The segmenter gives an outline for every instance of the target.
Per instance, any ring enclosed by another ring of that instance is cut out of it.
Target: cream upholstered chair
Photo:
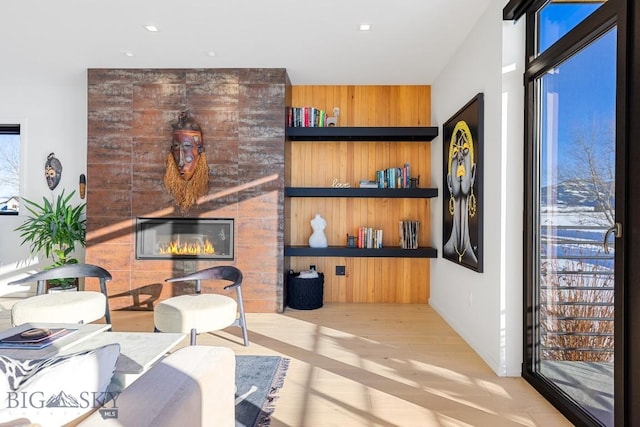
[[[169,282],[196,281],[196,293],[172,297],[159,302],[154,310],[154,323],[156,331],[180,333],[190,333],[190,344],[195,346],[197,333],[211,332],[223,329],[229,326],[239,326],[242,330],[244,345],[248,346],[249,342],[242,296],[242,272],[234,266],[217,266],[178,277],[170,278],[164,281]],[[225,286],[223,290],[236,289],[236,300],[228,296],[219,294],[201,294],[201,280],[224,280],[234,282]]]
[[[110,312],[107,295],[106,282],[112,279],[111,274],[103,268],[94,264],[68,264],[47,270],[44,270],[16,281],[10,282],[9,285],[16,285],[37,282],[36,296],[30,297],[15,303],[12,308],[12,324],[17,325],[29,322],[56,323],[89,323],[104,317],[107,324],[111,323]],[[100,292],[92,291],[45,293],[45,281],[53,279],[62,279],[65,278],[98,278],[100,283]]]

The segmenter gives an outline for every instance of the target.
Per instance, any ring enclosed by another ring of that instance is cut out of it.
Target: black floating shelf
[[[387,188],[383,189],[373,188],[344,188],[322,187],[285,187],[285,197],[333,197],[386,198],[432,198],[438,196],[438,188],[405,188],[391,189]]]
[[[340,246],[332,246],[325,248],[313,248],[306,246],[285,246],[284,251],[284,256],[330,257],[386,257],[409,258],[437,258],[437,249],[430,247],[420,247],[417,249],[403,249],[399,247],[388,247],[377,249],[368,249],[352,248]]]
[[[288,139],[294,141],[419,141],[421,142],[430,141],[438,135],[438,127],[287,127],[286,134]]]

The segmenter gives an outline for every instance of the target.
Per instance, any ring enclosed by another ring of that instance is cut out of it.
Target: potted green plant
[[[51,201],[44,197],[42,204],[23,198],[26,208],[30,214],[23,224],[14,230],[21,233],[22,245],[28,243],[32,254],[44,253],[52,262],[45,270],[67,264],[79,263],[77,259],[72,257],[72,253],[75,251],[76,245],[86,246],[86,220],[83,215],[87,203],[73,205],[72,201],[75,191],[65,196],[64,190]],[[52,285],[67,288],[73,287],[76,282],[75,278],[53,280],[48,283]]]

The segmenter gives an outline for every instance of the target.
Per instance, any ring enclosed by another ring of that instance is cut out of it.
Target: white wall
[[[472,347],[498,375],[519,376],[521,371],[522,351],[522,269],[523,143],[523,91],[522,78],[524,54],[524,23],[502,23],[502,10],[506,0],[493,0],[463,43],[432,85],[433,123],[441,128],[443,124],[478,93],[484,93],[484,182],[483,186],[484,232],[484,273],[477,273],[442,258],[442,203],[448,202],[441,197],[432,206],[432,224],[431,235],[440,255],[431,265],[431,293],[430,304]],[[437,185],[442,195],[445,184],[442,175],[442,156],[443,142],[441,134],[432,144],[432,185]],[[510,69],[510,64],[517,64],[515,70],[502,72]]]
[[[2,101],[0,105],[0,123],[21,123],[21,196],[41,202],[43,197],[50,198],[64,190],[66,194],[76,189],[75,203],[81,203],[78,193],[79,174],[86,173],[87,98],[86,79],[86,70],[70,70],[70,79],[63,83],[42,81],[29,86],[1,85]],[[0,248],[0,286],[14,279],[16,270],[23,270],[35,261],[30,259],[28,246],[20,246],[19,233],[12,231],[23,222],[27,214],[26,209],[22,209],[19,216],[0,216],[0,234],[2,241]],[[60,182],[53,192],[48,188],[44,174],[44,168],[47,156],[52,151],[61,162],[63,169]],[[78,252],[79,259],[84,259],[84,250]],[[0,289],[0,294],[6,293],[6,289]],[[99,183],[88,183],[88,185],[99,185]]]

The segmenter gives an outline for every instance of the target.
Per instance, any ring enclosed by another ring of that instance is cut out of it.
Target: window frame
[[[6,123],[0,122],[0,135],[15,135],[19,136],[20,140],[18,151],[20,156],[19,161],[20,165],[22,164],[23,152],[22,130],[23,128],[21,123],[15,123],[11,121],[7,121]],[[6,211],[0,210],[0,216],[15,216],[19,215],[19,209],[16,211],[12,211],[8,212]],[[18,202],[20,203],[20,189],[22,182],[21,176],[18,177],[19,182],[18,187],[18,194],[14,195],[19,198]]]

